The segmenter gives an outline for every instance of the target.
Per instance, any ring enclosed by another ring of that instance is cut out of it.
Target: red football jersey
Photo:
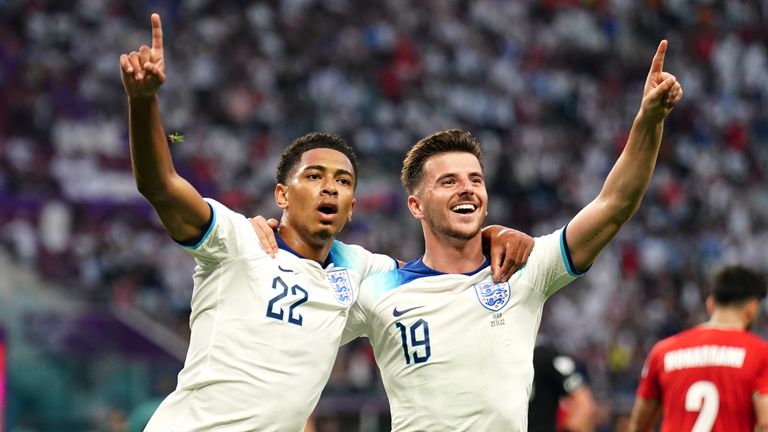
[[[644,367],[637,395],[643,399],[660,401],[662,405],[662,432],[709,432],[752,432],[756,424],[752,398],[755,393],[768,394],[768,343],[748,331],[703,326],[699,326],[658,342],[651,351]]]

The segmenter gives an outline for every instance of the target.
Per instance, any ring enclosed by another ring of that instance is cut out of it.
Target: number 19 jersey
[[[274,260],[261,250],[257,236],[247,219],[213,200],[207,200],[212,209],[212,223],[198,244],[188,248],[197,261],[191,307],[191,339],[184,367],[178,376],[177,388],[160,405],[145,430],[151,432],[225,431],[301,432],[330,375],[350,306],[354,303],[359,283],[364,276],[396,267],[396,262],[389,257],[373,254],[360,247],[334,242],[325,265],[300,257],[278,238],[280,250]]]
[[[393,431],[505,431],[526,431],[528,402],[533,375],[532,356],[544,302],[555,291],[575,279],[564,241],[564,229],[537,239],[526,266],[515,274],[508,283],[493,284],[487,260],[477,271],[467,274],[443,274],[430,269],[419,258],[400,269],[368,277],[363,281],[360,298],[351,310],[343,342],[362,335],[369,337],[390,403]]]
[[[748,331],[713,327],[702,325],[658,342],[648,356],[637,392],[639,398],[660,401],[662,405],[662,432],[692,431],[735,432],[753,432],[755,425],[755,416],[753,406],[753,396],[757,393],[764,395],[768,393],[768,343]]]

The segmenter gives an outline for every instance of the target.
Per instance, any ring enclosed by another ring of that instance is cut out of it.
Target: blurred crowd
[[[737,262],[765,269],[768,255],[768,49],[768,2],[687,0],[273,0],[269,1],[189,0],[100,1],[7,0],[0,3],[0,244],[12,251],[20,264],[36,269],[88,301],[134,306],[186,335],[193,261],[167,237],[152,210],[136,192],[128,155],[126,101],[120,82],[118,56],[150,42],[149,13],[162,14],[168,79],[159,96],[166,131],[184,137],[171,145],[177,170],[201,191],[248,215],[278,216],[272,193],[277,156],[292,139],[311,130],[338,132],[357,148],[362,162],[355,218],[340,238],[407,261],[417,257],[422,248],[420,228],[407,211],[398,175],[404,153],[418,139],[434,131],[456,127],[472,131],[483,144],[490,199],[489,221],[539,235],[558,229],[598,193],[625,140],[638,107],[651,58],[660,39],[670,40],[665,69],[678,76],[686,95],[666,123],[663,147],[654,178],[640,211],[582,280],[550,299],[542,327],[543,334],[582,362],[602,409],[602,424],[628,409],[645,355],[654,341],[705,319],[703,304],[705,279],[719,264]],[[381,392],[368,346],[358,342],[342,352],[329,392]]]

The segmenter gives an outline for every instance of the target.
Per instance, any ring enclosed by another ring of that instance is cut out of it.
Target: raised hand
[[[646,115],[656,119],[662,120],[667,116],[683,96],[683,91],[675,76],[669,73],[663,71],[664,59],[668,44],[667,40],[662,40],[652,61],[651,67],[646,81],[643,94],[642,107]]]
[[[152,34],[152,48],[142,45],[139,49],[128,54],[121,54],[120,59],[122,81],[127,95],[131,98],[142,98],[154,96],[165,80],[164,59],[161,20],[159,14],[151,14]]]

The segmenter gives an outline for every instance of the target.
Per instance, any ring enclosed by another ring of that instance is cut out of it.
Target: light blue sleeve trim
[[[575,277],[579,277],[586,273],[589,268],[581,272],[576,270],[572,262],[572,260],[565,236],[566,234],[567,225],[561,229],[560,242],[560,246],[561,254],[563,261],[565,267],[569,275]]]
[[[197,250],[207,239],[212,231],[217,221],[217,213],[214,205],[208,203],[211,210],[212,215],[211,216],[211,220],[207,230],[194,245],[182,245],[182,247],[193,250]]]

